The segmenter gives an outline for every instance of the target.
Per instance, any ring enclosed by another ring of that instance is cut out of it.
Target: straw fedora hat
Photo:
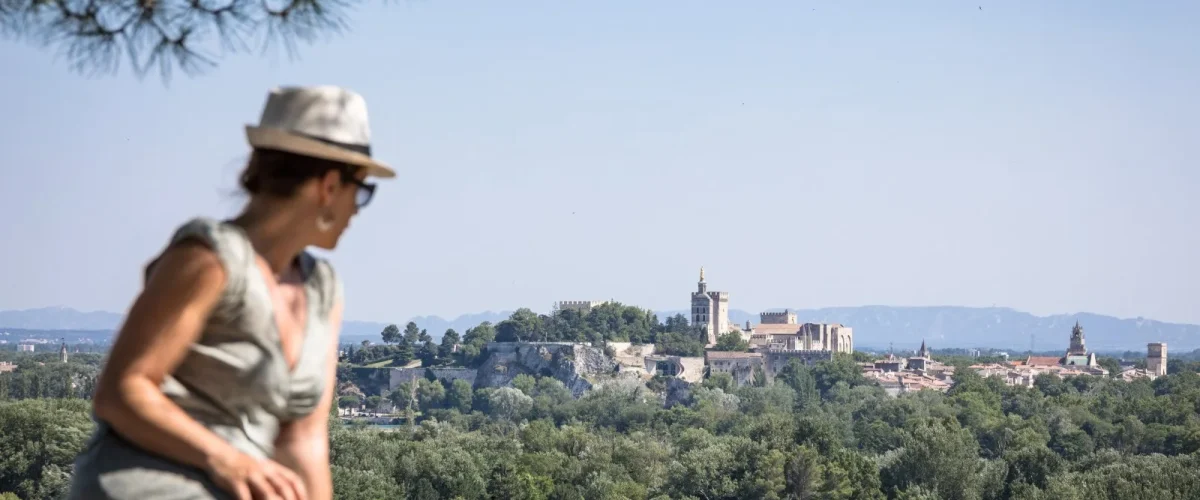
[[[274,150],[341,162],[366,168],[368,176],[387,178],[396,176],[393,169],[371,157],[370,131],[365,99],[355,92],[336,86],[279,87],[270,91],[258,125],[246,125],[247,139],[252,148]]]

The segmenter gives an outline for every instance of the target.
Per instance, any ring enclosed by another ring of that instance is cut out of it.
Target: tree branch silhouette
[[[280,43],[294,59],[300,42],[310,43],[322,36],[341,33],[347,26],[344,14],[356,0],[179,0],[0,0],[0,36],[29,42],[56,49],[67,61],[72,71],[88,76],[116,73],[126,57],[139,79],[157,67],[164,82],[168,82],[176,68],[192,77],[214,67],[222,55],[247,51],[257,45],[265,52]]]

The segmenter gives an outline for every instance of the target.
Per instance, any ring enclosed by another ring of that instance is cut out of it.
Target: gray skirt
[[[119,436],[104,423],[99,423],[95,433],[86,447],[75,460],[71,486],[68,500],[229,500],[233,497],[213,483],[204,470],[180,464],[146,451]]]

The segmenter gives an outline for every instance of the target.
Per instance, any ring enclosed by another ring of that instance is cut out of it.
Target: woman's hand
[[[274,461],[269,459],[258,459],[236,450],[232,450],[211,460],[208,467],[209,476],[221,487],[232,493],[239,500],[307,500],[308,496],[304,483],[296,473]]]

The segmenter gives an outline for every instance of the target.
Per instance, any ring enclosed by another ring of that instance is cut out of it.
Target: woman
[[[393,170],[371,159],[365,102],[358,94],[335,87],[281,88],[270,93],[259,126],[247,126],[246,133],[253,152],[239,182],[250,198],[242,214],[230,221],[192,220],[178,229],[161,255],[147,266],[144,290],[132,306],[98,382],[93,405],[98,430],[76,461],[70,499],[328,499],[332,497],[328,450],[328,419],[334,390],[338,331],[342,317],[342,289],[329,263],[304,252],[309,245],[332,250],[354,215],[371,200],[375,186],[364,181],[367,176],[394,177]]]

